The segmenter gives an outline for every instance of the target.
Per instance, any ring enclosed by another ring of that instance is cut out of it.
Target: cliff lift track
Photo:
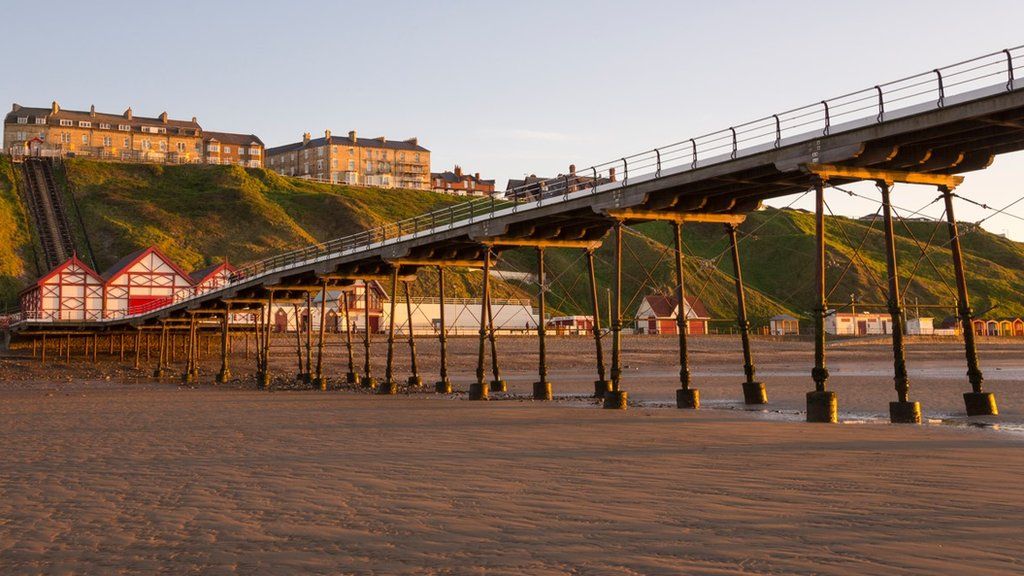
[[[60,189],[56,185],[49,160],[38,158],[29,158],[22,165],[23,175],[26,183],[25,198],[31,212],[39,240],[42,247],[46,270],[52,269],[67,260],[75,251],[75,245],[66,214]]]

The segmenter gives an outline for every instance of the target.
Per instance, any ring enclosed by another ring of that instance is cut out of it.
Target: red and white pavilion
[[[191,296],[194,292],[194,287],[191,277],[155,247],[149,247],[137,251],[123,258],[108,269],[103,275],[106,283],[104,313],[104,318],[116,318],[145,312]]]
[[[74,255],[70,259],[58,266],[42,277],[33,285],[22,291],[20,295],[20,307],[26,318],[51,321],[68,320],[99,320],[103,317],[104,294],[104,279]]]
[[[193,271],[190,275],[195,290],[195,294],[199,295],[222,288],[230,281],[230,277],[237,269],[226,261],[219,264],[215,264],[203,269]]]

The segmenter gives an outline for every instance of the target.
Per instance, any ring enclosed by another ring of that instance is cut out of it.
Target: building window
[[[18,117],[17,119],[17,123],[20,124],[28,124],[28,117]]]
[[[323,161],[321,160],[317,160],[317,164],[316,164],[318,172],[319,170],[320,172],[323,168]]]
[[[99,126],[100,129],[105,130],[109,130],[111,129],[111,125],[107,123],[101,123]]]
[[[129,148],[130,146],[130,138],[126,137],[123,140],[123,147],[125,148]]]
[[[259,147],[251,147],[249,150],[249,155],[254,156],[260,156],[260,151]]]
[[[110,136],[104,136],[103,139],[103,146],[108,147],[112,146],[112,140]]]
[[[60,126],[73,126],[73,121],[64,119],[60,119]]]
[[[176,146],[178,152],[180,153],[184,153],[186,149],[186,144],[183,142],[178,142]]]
[[[355,161],[350,159],[348,162],[348,170],[350,171],[354,171],[355,169]]]
[[[143,140],[142,143],[142,148],[145,150],[150,150],[151,148],[151,142],[148,140]]]
[[[130,125],[120,124],[118,126],[118,130],[121,131],[130,131]]]
[[[371,173],[372,171],[372,162],[371,160],[367,160],[366,163],[366,171],[367,173]]]
[[[162,139],[159,143],[159,148],[161,152],[166,152],[167,148],[167,143],[164,141]]]
[[[418,152],[414,154],[414,158],[415,162],[419,163],[420,161],[420,155]]]
[[[219,152],[219,144],[211,143],[207,145],[207,151],[210,152]]]
[[[40,125],[45,125],[46,123],[46,118],[44,117],[36,117],[35,120],[35,124]]]
[[[68,144],[70,144],[71,140],[71,134],[67,132],[62,132],[60,135],[60,139],[61,143]]]
[[[84,128],[91,128],[91,122],[87,121],[79,121],[79,127]]]
[[[350,147],[348,150],[350,156],[353,156],[354,154],[354,149]]]
[[[338,161],[335,157],[331,162],[332,162],[332,169],[337,169],[338,167]]]
[[[88,145],[89,143],[89,137],[87,134],[83,134],[81,137],[82,144],[84,145]]]
[[[317,150],[317,156],[318,156],[322,157],[324,153],[324,148],[322,147],[318,147]]]

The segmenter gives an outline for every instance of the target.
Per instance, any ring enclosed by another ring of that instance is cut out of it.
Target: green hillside
[[[100,271],[136,248],[154,244],[189,270],[226,258],[238,265],[311,243],[324,241],[462,201],[455,197],[428,192],[325,185],[281,176],[266,170],[224,166],[155,166],[69,160],[56,177],[67,184],[70,217],[82,251],[90,245]],[[748,291],[748,311],[754,324],[763,324],[769,316],[785,311],[806,318],[814,305],[813,278],[814,223],[811,213],[770,208],[752,213],[740,228],[741,254]],[[854,294],[860,303],[884,303],[885,263],[881,221],[828,218],[830,301],[841,306]],[[980,312],[997,305],[992,316],[1024,316],[1024,246],[970,225],[963,225],[962,234],[974,308]],[[952,271],[945,227],[929,222],[897,224],[898,254],[905,283],[908,305],[953,304]],[[683,227],[688,292],[700,296],[716,319],[733,318],[735,302],[727,240],[721,225],[694,224]],[[623,300],[626,313],[631,315],[645,294],[674,291],[671,227],[662,222],[629,226],[624,237]],[[16,192],[16,168],[0,156],[0,296],[7,304],[37,273],[26,211]],[[590,313],[590,295],[584,256],[579,250],[548,249],[549,306],[552,313]],[[479,292],[480,272],[454,271],[446,282],[451,297],[470,296]],[[606,314],[612,262],[612,247],[607,243],[596,253],[602,315]],[[537,261],[533,250],[505,251],[498,269],[533,273]],[[535,284],[495,282],[495,294],[500,297],[534,296]],[[415,293],[436,295],[436,271],[422,269]],[[930,310],[921,314],[945,317],[947,310]],[[932,238],[926,259],[918,248]]]

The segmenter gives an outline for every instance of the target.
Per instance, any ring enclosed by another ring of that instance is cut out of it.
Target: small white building
[[[927,317],[922,317],[918,318],[908,319],[906,322],[906,335],[933,335],[935,331],[933,320],[933,318]]]
[[[825,330],[827,334],[836,335],[858,336],[891,334],[893,329],[891,319],[888,313],[862,312],[858,313],[846,312],[838,312],[831,309],[825,319]]]
[[[491,309],[496,332],[508,334],[536,332],[538,324],[538,316],[529,300],[507,299],[491,299]],[[445,317],[448,333],[452,335],[467,334],[477,334],[480,326],[481,300],[471,298],[446,298],[444,306]],[[438,298],[424,297],[415,297],[410,299],[412,314],[411,326],[414,334],[437,334],[440,330],[440,317],[441,305]],[[395,318],[396,332],[406,334],[409,328],[409,317],[404,298],[400,297],[396,303]],[[381,330],[387,329],[390,312],[390,304],[386,304],[382,312]]]
[[[770,318],[769,323],[770,334],[774,336],[795,335],[799,335],[799,321],[794,317],[787,314],[780,314]]]

